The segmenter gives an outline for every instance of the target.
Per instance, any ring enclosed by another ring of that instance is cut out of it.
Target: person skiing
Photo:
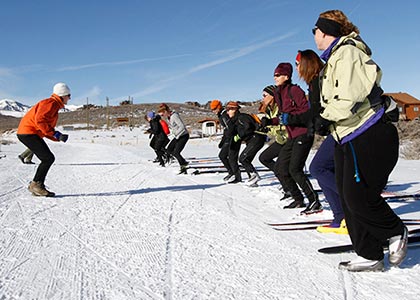
[[[333,220],[330,224],[318,226],[317,231],[323,233],[329,232],[343,234],[348,234],[344,219],[344,213],[342,208],[341,201],[336,186],[334,162],[334,140],[329,132],[316,132],[320,135],[327,135],[326,139],[321,144],[312,160],[309,168],[311,176],[316,179],[333,213]],[[299,78],[303,79],[308,84],[309,90],[308,96],[310,104],[309,110],[301,114],[290,115],[288,114],[283,114],[283,122],[287,125],[300,126],[305,125],[308,129],[308,135],[314,136],[315,132],[314,124],[321,111],[319,83],[319,75],[324,65],[318,55],[313,50],[309,50],[298,51],[295,63]]]
[[[265,166],[272,171],[279,181],[280,182],[279,189],[283,191],[283,197],[279,200],[284,200],[291,197],[291,195],[283,185],[281,184],[275,164],[277,158],[283,145],[287,142],[287,132],[284,125],[277,124],[279,125],[268,125],[264,128],[257,129],[265,133],[270,139],[274,140],[265,150],[260,153],[259,157],[259,161]],[[269,85],[263,89],[262,98],[261,104],[259,110],[262,114],[261,119],[265,117],[265,118],[272,119],[277,117],[278,113],[278,107],[274,99],[274,92],[277,86],[273,85]]]
[[[252,162],[258,152],[264,145],[266,139],[264,135],[255,132],[257,129],[257,121],[250,115],[239,111],[240,107],[238,102],[231,101],[227,104],[228,114],[231,120],[233,127],[233,143],[239,143],[244,142],[246,145],[239,157],[239,162],[241,163],[248,175],[248,179],[247,184],[254,187],[260,179],[256,169],[253,165]]]
[[[169,139],[163,128],[161,121],[161,116],[152,111],[147,113],[146,118],[150,125],[150,129],[147,131],[152,135],[153,135],[152,139],[150,143],[150,147],[155,151],[160,166],[165,167],[164,156],[166,150],[165,147],[168,143]]]
[[[285,209],[300,208],[305,207],[304,198],[300,190],[301,188],[310,203],[302,213],[313,213],[322,211],[322,206],[318,200],[318,196],[307,176],[304,173],[303,169],[313,143],[314,137],[307,136],[307,130],[306,126],[296,126],[286,125],[288,137],[287,141],[280,151],[275,166],[282,184],[291,194],[294,201],[284,207]],[[309,109],[309,105],[304,92],[299,86],[292,84],[291,80],[293,69],[291,63],[281,63],[274,69],[274,79],[276,87],[274,94],[274,98],[279,109],[279,113],[278,117],[272,119],[262,118],[262,126],[271,125],[283,124],[283,117],[284,113],[293,115],[303,113]]]
[[[159,106],[158,113],[162,116],[167,118],[169,127],[171,132],[174,136],[167,148],[169,155],[173,155],[177,160],[180,166],[179,174],[187,174],[187,169],[188,163],[181,154],[181,153],[189,139],[189,133],[178,113],[170,109],[169,106],[163,103]]]
[[[381,195],[390,175],[398,160],[399,142],[397,128],[391,123],[387,113],[389,105],[380,86],[382,72],[378,65],[371,58],[371,51],[359,34],[359,30],[341,10],[329,10],[320,14],[312,31],[317,48],[323,51],[321,58],[327,63],[321,74],[321,113],[315,124],[316,131],[329,130],[335,141],[334,156],[337,187],[342,202],[348,231],[357,256],[354,260],[340,262],[338,268],[350,271],[382,271],[384,267],[384,259],[383,242],[389,241],[389,263],[396,267],[406,258],[407,250],[408,230],[402,221],[395,213]]]
[[[22,153],[18,155],[18,157],[24,165],[25,164],[34,164],[34,162],[32,162],[32,159],[34,154],[31,150],[27,148],[27,149],[22,152]]]
[[[210,103],[210,108],[212,112],[216,114],[219,120],[219,123],[223,129],[223,134],[221,140],[218,145],[218,147],[220,150],[218,156],[223,165],[227,170],[228,174],[223,178],[224,181],[228,181],[235,176],[229,161],[229,157],[236,152],[231,153],[230,148],[231,141],[231,137],[229,137],[229,129],[232,125],[226,109],[225,110],[220,100],[212,100]]]
[[[46,143],[43,139],[44,137],[57,142],[66,142],[68,138],[68,134],[63,134],[55,129],[58,119],[58,111],[63,108],[71,98],[71,93],[69,87],[64,83],[61,82],[54,85],[53,90],[53,94],[48,98],[40,101],[27,112],[20,122],[17,132],[17,138],[29,149],[36,155],[41,162],[38,166],[35,174],[28,188],[33,195],[51,197],[55,196],[55,193],[47,190],[45,186],[45,180],[48,172],[55,159],[53,154]]]

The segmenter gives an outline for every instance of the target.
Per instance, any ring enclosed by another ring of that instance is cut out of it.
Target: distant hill
[[[22,117],[30,108],[30,106],[26,105],[23,104],[13,100],[7,99],[2,99],[4,100],[0,100],[0,114],[5,115],[17,117]]]

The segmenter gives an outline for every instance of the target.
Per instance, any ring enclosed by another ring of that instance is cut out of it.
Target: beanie
[[[231,101],[227,103],[226,108],[229,109],[234,109],[236,110],[240,108],[240,106],[238,102],[236,101]]]
[[[151,119],[155,118],[155,112],[151,111],[147,113],[147,117]]]
[[[268,85],[270,86],[266,86],[263,90],[263,92],[265,92],[271,95],[272,96],[274,96],[274,92],[276,87],[275,85]]]
[[[280,63],[276,68],[274,71],[274,75],[285,75],[289,77],[290,78],[292,77],[292,73],[293,69],[292,65],[289,63]]]
[[[211,110],[220,109],[222,108],[222,103],[218,100],[212,100],[210,104],[210,108]]]
[[[53,93],[61,97],[62,96],[66,96],[71,94],[69,87],[64,83],[60,82],[56,84],[55,84],[53,88]]]

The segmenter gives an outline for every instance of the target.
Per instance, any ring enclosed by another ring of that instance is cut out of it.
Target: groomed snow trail
[[[283,210],[275,183],[264,173],[260,188],[224,184],[221,179],[225,174],[191,175],[177,175],[177,163],[164,169],[150,162],[154,155],[148,145],[149,140],[137,128],[133,131],[97,132],[78,131],[70,133],[69,143],[49,143],[56,157],[45,184],[58,195],[54,198],[41,198],[33,196],[26,190],[37,166],[23,165],[16,158],[23,148],[19,143],[1,147],[8,156],[2,160],[0,200],[0,299],[373,299],[418,299],[417,280],[420,276],[420,253],[418,249],[411,250],[408,258],[400,268],[381,273],[352,274],[337,270],[339,261],[352,258],[354,254],[324,255],[315,251],[322,246],[349,242],[348,236],[324,235],[311,231],[277,232],[264,223],[269,221],[285,222],[293,220],[305,220],[294,210]],[[198,139],[188,141],[184,156],[204,157],[217,154],[217,141]],[[413,217],[418,217],[419,202],[394,203],[398,212]],[[331,217],[330,211],[311,217],[317,219]],[[418,190],[420,185],[412,180],[411,188]]]

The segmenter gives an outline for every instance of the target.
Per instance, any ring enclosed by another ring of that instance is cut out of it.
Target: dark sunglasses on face
[[[274,74],[274,77],[280,77],[282,75],[278,74]]]
[[[315,35],[316,31],[318,28],[316,27],[315,26],[312,30],[313,35]]]

